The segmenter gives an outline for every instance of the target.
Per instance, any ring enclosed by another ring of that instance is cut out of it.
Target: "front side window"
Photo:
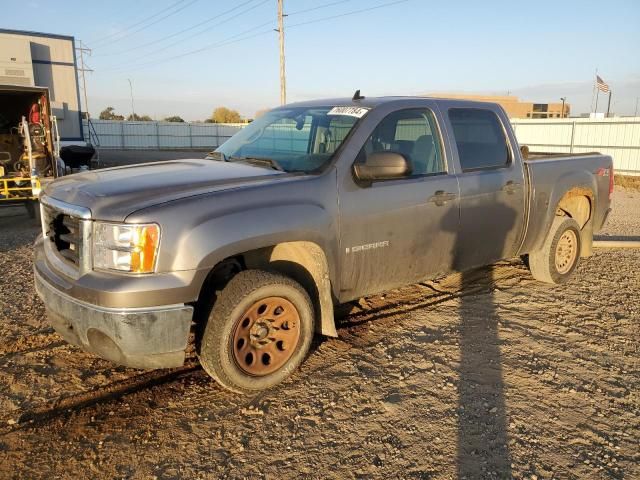
[[[368,155],[379,152],[393,152],[402,154],[409,161],[411,168],[411,176],[447,173],[441,149],[438,132],[433,114],[429,109],[408,109],[391,113],[383,119],[366,142],[358,157],[358,162],[365,162]]]
[[[310,108],[304,107],[279,109],[268,112],[247,126],[214,151],[229,161],[243,161],[253,163],[271,165],[289,172],[293,171],[310,173],[318,170],[327,164],[357,122],[358,117],[334,113],[331,106]]]
[[[504,130],[500,121],[495,113],[489,110],[474,108],[451,108],[449,112],[449,118],[452,126],[461,166],[463,171],[471,171],[490,168],[501,168],[507,166],[510,161],[510,157]]]

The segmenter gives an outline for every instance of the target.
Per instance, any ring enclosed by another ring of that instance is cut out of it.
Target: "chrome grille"
[[[56,270],[72,278],[77,278],[91,269],[91,256],[90,252],[91,244],[91,213],[88,209],[63,202],[43,195],[40,200],[41,206],[42,227],[45,244],[45,253],[48,260]]]
[[[58,211],[48,206],[43,206],[43,220],[44,234],[48,242],[51,242],[52,250],[56,252],[64,261],[78,268],[80,263],[79,253],[81,249],[82,239],[80,224],[80,219]]]
[[[79,229],[79,219],[63,214],[59,214],[52,220],[52,230],[53,234],[51,238],[55,245],[56,249],[65,260],[70,262],[77,267],[79,263],[79,251],[81,240]]]

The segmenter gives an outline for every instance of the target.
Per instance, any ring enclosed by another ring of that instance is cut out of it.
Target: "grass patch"
[[[640,176],[632,176],[618,175],[616,174],[614,179],[616,186],[620,186],[626,188],[640,191]]]

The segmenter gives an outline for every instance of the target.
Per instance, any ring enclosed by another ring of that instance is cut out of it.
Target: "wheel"
[[[298,283],[283,275],[259,270],[245,270],[234,276],[219,294],[207,322],[200,342],[199,357],[204,370],[222,386],[235,392],[248,394],[271,388],[286,378],[302,363],[308,352],[314,333],[314,311],[308,294]]]
[[[565,283],[578,265],[581,248],[581,239],[580,228],[577,222],[570,217],[556,216],[544,243],[540,249],[529,254],[528,258],[530,271],[535,279],[548,283],[557,284]]]

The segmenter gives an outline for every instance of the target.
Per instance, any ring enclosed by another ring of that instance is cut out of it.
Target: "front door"
[[[383,151],[401,153],[411,164],[411,174],[399,179],[373,182],[370,186],[359,186],[350,177],[340,192],[340,228],[341,302],[421,280],[430,275],[450,271],[453,264],[455,239],[458,232],[459,210],[458,181],[454,173],[449,171],[443,150],[441,138],[433,112],[427,108],[415,108],[396,111],[386,116],[375,128],[357,157],[356,162],[365,162],[370,153]]]

